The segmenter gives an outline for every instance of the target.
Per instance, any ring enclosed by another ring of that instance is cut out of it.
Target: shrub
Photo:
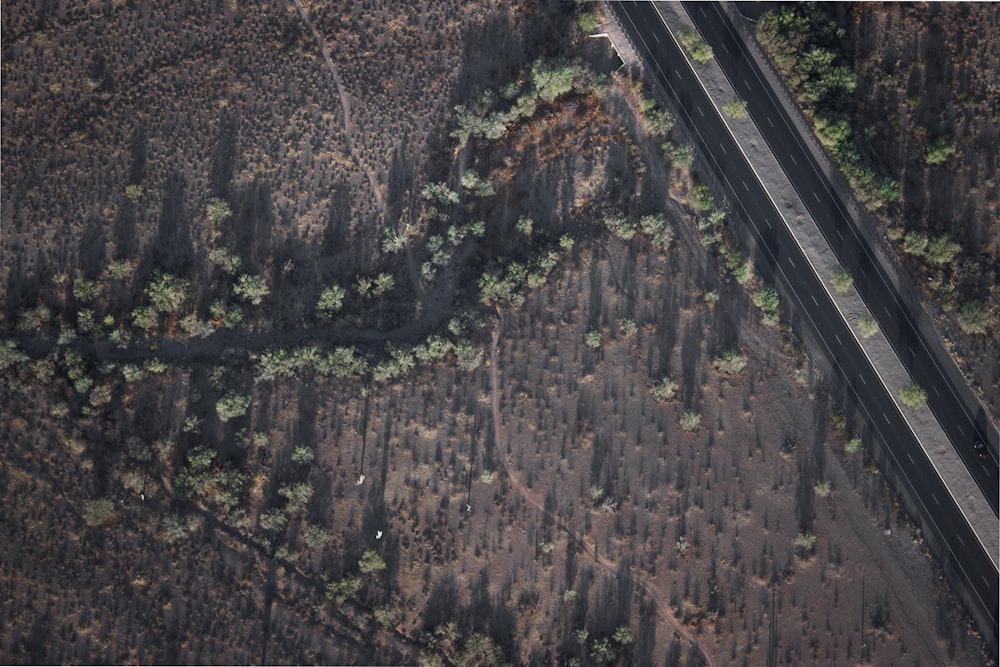
[[[722,105],[722,109],[725,114],[732,119],[744,119],[748,117],[747,102],[744,100],[737,99],[726,103]]]
[[[603,217],[603,221],[610,231],[623,240],[628,241],[635,237],[636,229],[636,225],[623,214],[619,211],[612,210],[605,213]]]
[[[702,418],[699,412],[689,410],[681,413],[678,422],[681,428],[686,431],[691,432],[697,430],[700,425]]]
[[[698,183],[692,189],[693,203],[698,210],[706,212],[711,211],[715,208],[715,201],[708,186],[702,183]]]
[[[764,287],[754,293],[752,297],[753,303],[767,315],[773,316],[777,311],[779,304],[779,298],[776,290],[772,287]]]
[[[949,142],[945,139],[940,139],[927,147],[926,156],[926,161],[928,165],[937,166],[945,164],[957,151],[957,147],[955,143]]]
[[[653,245],[658,248],[665,249],[669,246],[673,238],[673,232],[668,223],[665,217],[662,213],[657,213],[644,216],[640,219],[640,227],[645,234],[649,236]]]
[[[679,168],[684,169],[691,167],[694,160],[694,154],[690,145],[684,144],[674,144],[669,141],[661,145],[661,149],[668,161]]]
[[[679,387],[671,378],[665,377],[658,382],[651,388],[651,392],[655,400],[662,403],[672,400],[674,398]]]
[[[745,367],[747,363],[745,356],[736,351],[731,350],[725,352],[714,360],[713,364],[717,371],[724,374],[733,375],[740,373]]]
[[[218,223],[226,220],[233,214],[229,203],[222,199],[218,198],[214,198],[208,202],[206,210],[208,219],[213,223]]]
[[[853,283],[853,278],[847,269],[841,266],[837,268],[832,277],[831,282],[834,289],[838,294],[844,294],[848,293]]]
[[[356,576],[351,575],[337,582],[328,583],[326,595],[328,599],[334,599],[339,603],[344,603],[348,598],[357,594],[361,589],[363,585],[360,579]]]
[[[804,532],[796,535],[794,539],[794,543],[797,548],[807,552],[812,551],[815,546],[816,540],[816,536],[809,532]]]
[[[100,527],[111,523],[117,518],[118,514],[116,509],[112,500],[105,498],[99,498],[87,502],[84,511],[84,520],[88,527]]]
[[[385,604],[375,608],[373,612],[373,616],[376,621],[383,629],[388,630],[392,628],[395,624],[397,615],[397,611],[392,606]]]
[[[991,325],[992,321],[992,316],[988,307],[980,301],[974,300],[965,303],[960,309],[957,318],[959,326],[964,332],[972,334],[984,334]]]
[[[657,109],[650,109],[643,114],[642,119],[643,125],[649,135],[653,137],[666,137],[672,129],[674,124],[673,118],[668,111]]]
[[[859,331],[864,338],[870,338],[878,332],[879,328],[876,320],[870,315],[865,315],[860,318],[858,325]]]
[[[630,339],[636,335],[638,328],[635,322],[631,319],[625,318],[620,318],[617,323],[620,334],[626,339]]]
[[[710,46],[702,40],[698,34],[689,30],[682,30],[678,32],[678,38],[692,59],[701,64],[707,63],[713,56],[713,52]]]
[[[262,301],[269,293],[269,288],[262,277],[256,275],[244,274],[239,277],[234,288],[234,294],[240,298],[251,303],[253,305],[259,305]]]
[[[912,384],[900,390],[900,400],[907,406],[913,408],[918,408],[924,404],[926,400],[926,392],[918,385]]]
[[[221,421],[226,422],[234,418],[240,417],[246,414],[250,404],[250,397],[236,394],[228,394],[218,401],[216,407],[218,415]]]
[[[860,437],[854,436],[849,440],[845,446],[845,450],[849,453],[854,453],[858,451],[862,443]]]

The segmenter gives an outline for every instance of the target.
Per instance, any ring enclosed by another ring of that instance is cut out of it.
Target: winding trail
[[[354,148],[350,111],[350,100],[344,89],[337,70],[330,57],[325,41],[316,30],[300,0],[293,0],[301,17],[319,48],[322,57],[335,83],[343,111],[345,140],[349,152],[356,163],[367,175],[380,215],[384,219],[386,212],[385,204],[374,174]]]
[[[494,439],[498,457],[513,488],[523,499],[540,513],[550,519],[573,540],[582,546],[583,550],[601,567],[613,574],[618,574],[617,563],[597,554],[595,547],[589,543],[556,514],[545,509],[543,504],[530,493],[519,479],[511,472],[506,454],[500,451],[501,435],[498,378],[498,355],[499,343],[503,325],[503,310],[498,306],[497,311],[498,317],[496,326],[492,334],[490,354],[490,369],[491,405],[494,428]],[[656,604],[659,614],[673,629],[677,635],[684,638],[689,644],[697,647],[707,667],[715,667],[715,663],[702,644],[671,616],[667,606],[659,592],[654,585],[644,579],[629,572],[626,576],[645,591]]]

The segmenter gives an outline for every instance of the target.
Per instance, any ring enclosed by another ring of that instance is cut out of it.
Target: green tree
[[[328,583],[326,595],[328,599],[334,599],[339,603],[343,604],[349,597],[352,597],[360,591],[363,585],[360,579],[356,575],[352,575],[335,582]],[[280,515],[284,518],[284,514]]]
[[[8,340],[0,344],[0,371],[4,371],[28,361],[29,357],[19,349],[15,341]]]
[[[585,344],[591,349],[596,350],[600,348],[601,344],[601,334],[597,331],[590,331],[585,334],[584,339]]]
[[[469,667],[488,667],[501,664],[503,657],[502,651],[491,638],[479,632],[472,632],[466,640],[463,653],[459,664]]]
[[[240,257],[223,247],[218,248],[213,248],[209,253],[209,260],[214,264],[230,275],[234,275],[238,272],[242,262]]]
[[[321,292],[317,305],[317,311],[320,316],[326,318],[332,318],[334,314],[340,311],[347,293],[346,289],[335,283],[328,286]]]
[[[988,307],[983,302],[976,300],[964,303],[958,313],[958,322],[959,326],[964,332],[972,334],[985,334],[992,323],[992,316]]]
[[[265,281],[260,276],[248,274],[243,274],[238,279],[234,289],[234,294],[240,298],[254,305],[260,305],[264,297],[268,295],[270,291]]]
[[[232,216],[232,210],[228,202],[219,198],[213,198],[207,205],[206,211],[208,219],[213,223],[218,223],[224,221]]]
[[[912,231],[906,234],[903,245],[904,252],[917,256],[923,256],[928,244],[928,240],[927,236],[919,232]]]
[[[947,234],[943,234],[928,242],[926,257],[929,262],[938,265],[945,265],[953,261],[961,250],[961,246],[957,243],[951,240]]]
[[[73,290],[74,298],[81,302],[91,302],[97,298],[99,291],[99,286],[97,282],[83,278],[78,278],[74,281]]]
[[[369,549],[364,552],[358,563],[359,570],[366,575],[371,575],[375,573],[386,569],[386,564],[383,558],[376,551]]]
[[[217,402],[216,408],[220,421],[227,422],[234,418],[240,417],[246,414],[250,404],[250,397],[238,394],[227,394]]]
[[[678,33],[678,38],[692,59],[697,62],[702,64],[706,63],[713,58],[713,52],[710,46],[702,40],[698,34],[689,30],[680,30]]]
[[[134,265],[128,259],[119,259],[111,262],[109,265],[107,270],[109,275],[116,280],[126,280],[132,277],[134,270]]]
[[[624,646],[630,644],[633,639],[630,630],[628,626],[619,626],[615,631],[612,638],[617,644]]]
[[[550,103],[558,97],[571,91],[573,85],[575,72],[572,66],[561,64],[550,64],[541,59],[534,61],[531,70],[531,78],[537,98]]]
[[[138,327],[146,331],[154,329],[157,325],[157,317],[155,311],[149,307],[138,307],[132,311],[132,316],[134,324]]]
[[[172,313],[178,310],[187,298],[187,292],[190,282],[168,273],[161,274],[155,274],[151,282],[145,289],[145,293],[150,300],[154,311],[158,313]]]
[[[615,649],[608,638],[603,638],[594,640],[590,654],[594,661],[601,665],[613,661],[616,657]]]

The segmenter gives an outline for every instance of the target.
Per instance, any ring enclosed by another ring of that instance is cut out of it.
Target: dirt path
[[[348,150],[357,164],[367,175],[380,214],[384,219],[386,211],[383,198],[374,174],[355,150],[352,138],[352,131],[350,111],[350,100],[345,92],[337,70],[329,56],[325,41],[315,29],[306,12],[300,0],[293,0],[302,19],[318,46],[323,59],[334,80],[343,110],[345,139]]]
[[[511,472],[506,455],[498,451],[498,457],[502,464],[512,487],[525,501],[563,530],[589,554],[596,564],[613,574],[618,574],[617,563],[597,554],[596,548],[587,541],[557,515],[545,509],[543,503],[533,496],[516,476]],[[491,338],[490,362],[491,409],[494,427],[494,444],[499,450],[501,437],[498,378],[498,353],[500,337],[503,325],[503,310],[497,307],[498,319]],[[627,576],[644,590],[656,604],[659,614],[673,629],[678,636],[682,637],[691,645],[696,646],[703,657],[704,663],[710,667],[714,667],[714,662],[705,648],[684,627],[677,623],[670,614],[666,605],[656,587],[644,579],[628,572]]]

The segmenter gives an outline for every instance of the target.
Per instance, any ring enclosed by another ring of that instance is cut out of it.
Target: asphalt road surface
[[[848,388],[859,410],[865,412],[872,430],[884,442],[901,480],[922,508],[924,530],[934,532],[945,549],[944,559],[968,584],[969,594],[978,598],[978,605],[996,629],[999,574],[939,477],[824,288],[784,224],[774,204],[758,180],[651,3],[609,3],[654,78],[675,101],[681,120],[689,129],[696,148],[725,190],[742,224],[748,225],[766,266],[758,266],[762,273],[769,273],[793,302],[793,323],[807,339],[813,340]],[[830,201],[829,188],[820,183],[813,188],[799,191],[821,195],[821,203],[836,212],[838,206]],[[747,97],[752,111],[756,111],[754,98]],[[728,47],[737,58],[735,44]]]

